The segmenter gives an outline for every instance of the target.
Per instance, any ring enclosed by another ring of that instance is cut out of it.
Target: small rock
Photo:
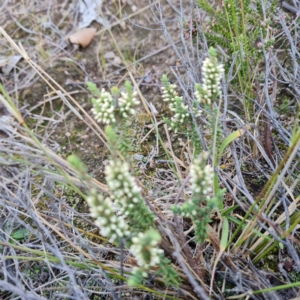
[[[291,259],[289,258],[287,258],[284,262],[284,266],[285,270],[289,272],[292,271],[293,267],[293,263]]]

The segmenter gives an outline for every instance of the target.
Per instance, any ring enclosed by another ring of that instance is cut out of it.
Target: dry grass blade
[[[276,0],[258,0],[254,6],[247,0],[228,0],[226,6],[206,0],[181,1],[97,1],[100,23],[94,22],[89,30],[99,38],[88,39],[88,47],[74,46],[66,39],[84,18],[85,12],[78,9],[85,1],[4,1],[0,6],[0,16],[4,21],[0,30],[0,180],[0,298],[7,299],[141,299],[231,299],[278,300],[295,298],[298,294],[300,271],[299,198],[300,146],[299,115],[300,87],[299,20],[281,8]],[[6,64],[17,55],[15,62],[5,70]],[[290,9],[284,0],[282,7]],[[96,123],[91,114],[98,116]]]
[[[68,95],[68,96],[74,105],[75,104],[79,109],[85,116],[93,126],[92,129],[102,142],[107,146],[105,140],[106,139],[105,134],[103,131],[95,121],[89,115],[65,89],[61,86],[50,76],[40,67],[34,62],[33,62],[24,49],[20,43],[19,47],[9,36],[2,27],[0,27],[0,31],[8,41],[13,47],[31,66],[41,77],[45,82],[53,91],[53,92],[57,92],[56,87],[55,89],[55,85],[59,91],[64,93],[64,95]],[[89,126],[88,122],[87,125]]]

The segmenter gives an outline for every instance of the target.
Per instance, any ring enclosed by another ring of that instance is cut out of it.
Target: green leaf
[[[11,234],[11,238],[19,241],[23,240],[29,237],[30,233],[26,228],[21,228],[15,231]]]
[[[223,218],[223,224],[221,240],[220,245],[220,252],[226,251],[225,250],[228,242],[229,230],[229,223],[227,218]]]
[[[99,89],[97,88],[96,84],[91,82],[87,82],[87,87],[90,92],[94,95],[98,97],[102,94],[101,93]]]
[[[233,132],[227,136],[223,142],[220,147],[218,158],[220,159],[226,147],[233,141],[246,133],[246,130],[243,128]],[[249,124],[248,126],[247,124],[246,127],[249,131],[250,127]]]
[[[70,155],[67,157],[67,161],[79,172],[83,174],[85,174],[87,171],[87,167],[85,165],[78,156],[74,155]]]
[[[116,151],[120,142],[120,137],[118,137],[113,128],[109,125],[108,124],[105,128],[105,133],[107,137],[107,139],[109,146],[111,152],[112,152]]]
[[[221,215],[225,217],[226,216],[227,216],[233,211],[237,208],[239,207],[239,205],[235,205],[227,209],[222,212],[221,211]]]
[[[228,220],[229,220],[233,222],[238,225],[240,225],[241,221],[238,219],[232,216],[226,216]]]
[[[116,86],[112,86],[110,90],[113,97],[119,97],[120,95],[120,89]]]

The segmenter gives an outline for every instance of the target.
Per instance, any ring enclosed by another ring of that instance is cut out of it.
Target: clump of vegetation
[[[258,70],[261,66],[264,60],[264,51],[267,51],[274,46],[277,29],[275,25],[276,17],[277,1],[268,1],[260,0],[256,1],[242,0],[225,0],[220,2],[216,9],[210,1],[204,0],[197,0],[196,3],[200,9],[204,11],[209,18],[204,24],[202,20],[197,12],[192,13],[185,23],[185,35],[187,39],[192,38],[201,49],[204,45],[200,33],[202,31],[208,45],[221,49],[225,59],[225,70],[231,74],[236,73],[233,83],[238,85],[238,89],[243,95],[244,112],[247,122],[253,117],[253,104],[249,99],[255,96],[255,88],[254,84],[261,74]]]
[[[119,245],[126,244],[137,259],[139,267],[133,270],[133,276],[128,283],[138,285],[147,274],[151,267],[159,266],[160,261],[163,250],[156,248],[161,238],[154,223],[154,214],[149,211],[141,194],[141,190],[130,173],[128,164],[119,160],[117,156],[116,136],[111,127],[106,127],[106,133],[112,157],[105,171],[107,184],[111,193],[110,197],[104,198],[93,189],[87,200],[91,208],[92,216],[96,218],[96,224],[100,229],[101,234]],[[174,207],[173,212],[187,218],[191,218],[195,224],[196,241],[202,243],[207,236],[207,230],[206,226],[210,221],[209,216],[217,206],[217,202],[221,201],[223,192],[214,197],[209,196],[213,190],[214,171],[206,162],[209,154],[202,154],[191,166],[191,188],[193,195],[192,199],[181,206]],[[132,107],[136,102],[135,95],[129,82],[125,83],[127,93],[122,93],[117,102],[121,104],[120,111],[114,111],[114,104],[109,93],[97,90],[95,86],[89,83],[89,88],[98,98],[92,98],[93,106],[92,110],[97,120],[107,124],[108,120],[116,120],[114,116],[106,117],[109,115],[121,112],[121,117],[125,118],[130,114],[134,114]],[[197,94],[199,99],[204,99],[211,104],[221,95],[219,82],[222,74],[222,67],[217,66],[214,49],[210,49],[211,57],[204,62],[203,69],[205,75],[201,90],[203,94]],[[180,129],[188,133],[182,126],[185,120],[192,124],[190,113],[182,98],[174,90],[175,86],[170,84],[166,76],[163,76],[164,90],[163,98],[170,104],[170,109],[174,115],[170,122],[170,128],[176,131]],[[179,276],[176,281],[174,270],[167,271],[166,265],[162,264],[160,274],[165,276],[164,280],[179,286]],[[82,164],[71,156],[70,161],[75,167]],[[104,98],[110,99],[106,105],[101,105]],[[173,278],[169,278],[171,273]]]
[[[130,81],[123,79],[109,90],[87,81],[92,118],[84,109],[76,110],[66,99],[73,100],[67,92],[61,97],[74,114],[94,133],[92,139],[101,141],[101,145],[89,144],[97,150],[88,152],[92,156],[101,151],[101,159],[89,165],[73,151],[66,161],[52,151],[53,145],[45,138],[42,144],[22,116],[1,84],[0,103],[16,120],[0,128],[0,159],[2,184],[0,188],[2,215],[10,219],[0,222],[0,251],[3,267],[0,273],[0,288],[6,298],[20,296],[32,299],[47,298],[102,299],[108,295],[115,299],[140,297],[141,292],[157,299],[215,299],[228,298],[279,299],[285,291],[295,298],[299,285],[299,241],[298,226],[300,219],[298,206],[300,187],[298,180],[300,136],[298,105],[293,113],[286,109],[298,101],[298,20],[290,18],[277,8],[277,1],[225,0],[216,8],[207,0],[196,0],[197,7],[189,17],[181,15],[185,21],[181,34],[187,38],[179,52],[176,43],[170,42],[186,70],[186,76],[179,72],[178,66],[171,68],[175,76],[162,74],[160,84],[161,100],[165,102],[160,112],[155,109],[155,104],[145,100],[142,91],[130,71]],[[136,136],[131,123],[143,119],[140,126],[145,137]],[[275,106],[294,120],[283,120],[275,114]],[[103,176],[98,178],[94,174],[95,169],[102,169]],[[88,205],[89,212],[80,208],[81,203]],[[285,61],[287,57],[294,62],[286,65]],[[78,205],[70,207],[73,202],[75,196]],[[62,96],[61,87],[53,83]],[[161,28],[168,34],[161,19]],[[89,147],[83,140],[81,148]]]

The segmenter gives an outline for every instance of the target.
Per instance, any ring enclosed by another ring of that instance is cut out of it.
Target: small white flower
[[[204,164],[208,157],[208,153],[204,152],[203,152],[201,156],[194,161],[191,167],[190,175],[191,175],[190,181],[191,183],[191,187],[194,194],[203,193],[201,194],[206,195],[212,190],[214,174],[213,168],[209,165],[204,165]]]
[[[126,82],[125,86],[127,86],[127,92],[123,92],[121,93],[121,97],[118,99],[119,107],[120,112],[123,118],[127,117],[128,115],[132,115],[136,112],[135,111],[134,107],[139,104],[139,102],[136,97],[137,96],[137,92],[136,91],[132,92],[132,88],[129,82]]]
[[[159,234],[151,230],[147,231],[149,232],[144,233],[140,233],[135,237],[132,238],[132,246],[130,247],[130,251],[136,259],[138,264],[143,271],[144,277],[148,276],[146,272],[150,267],[153,267],[159,263],[160,259],[159,255],[163,253],[163,250],[157,248],[160,239]]]
[[[117,238],[121,238],[129,235],[130,231],[128,230],[128,226],[125,221],[123,216],[116,216],[113,210],[113,204],[109,198],[105,199],[93,189],[90,196],[86,198],[89,205],[92,216],[96,218],[95,225],[99,227],[101,235],[108,237],[110,242],[114,242]]]
[[[100,93],[100,94],[99,98],[95,99],[95,98],[92,99],[93,105],[92,112],[95,116],[95,120],[106,124],[114,123],[116,120],[114,114],[114,101],[110,93],[105,91],[103,88]]]

